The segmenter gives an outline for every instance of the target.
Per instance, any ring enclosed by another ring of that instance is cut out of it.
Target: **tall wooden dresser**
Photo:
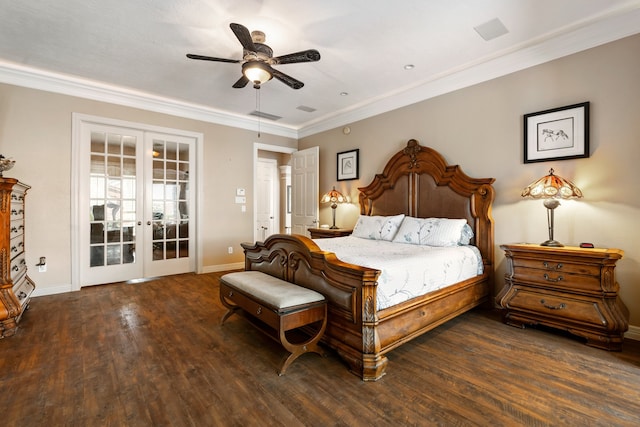
[[[25,223],[25,199],[26,193],[30,187],[13,178],[0,178],[0,338],[14,335],[22,315],[28,306],[31,295],[35,288],[35,283],[27,276],[27,266],[25,256],[25,243],[24,239]]]

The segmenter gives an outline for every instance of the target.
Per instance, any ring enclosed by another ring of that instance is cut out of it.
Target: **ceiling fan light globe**
[[[248,62],[243,65],[243,74],[252,82],[256,85],[260,85],[271,79],[272,77],[271,73],[265,68],[261,62],[257,62],[253,63]]]

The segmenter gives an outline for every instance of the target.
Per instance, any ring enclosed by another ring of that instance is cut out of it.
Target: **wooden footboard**
[[[479,276],[456,285],[378,312],[376,306],[377,278],[381,271],[342,262],[332,253],[323,251],[309,238],[299,235],[273,235],[263,242],[241,244],[245,251],[245,269],[260,271],[321,293],[327,298],[329,306],[328,323],[323,340],[325,344],[334,349],[347,363],[351,371],[366,381],[374,381],[384,376],[388,361],[385,354],[403,343],[486,301],[489,293],[487,275]]]
[[[376,292],[379,270],[359,266],[342,262],[332,253],[322,251],[311,239],[300,235],[279,235],[271,235],[266,241],[253,244],[242,243],[245,253],[245,270],[257,270],[321,293],[328,299],[329,320],[323,340],[328,345],[336,350],[347,362],[353,371],[365,378],[378,378],[383,374],[387,359],[379,355],[380,343],[376,336],[376,329],[378,322],[376,314]]]

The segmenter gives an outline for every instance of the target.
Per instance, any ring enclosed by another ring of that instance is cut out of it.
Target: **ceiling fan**
[[[243,88],[251,81],[254,88],[259,89],[260,85],[274,77],[294,89],[299,89],[303,87],[304,83],[272,67],[273,65],[309,62],[315,62],[320,60],[320,54],[316,49],[311,49],[281,56],[273,57],[273,50],[265,43],[265,34],[260,31],[254,31],[250,33],[248,29],[241,24],[231,23],[230,27],[240,42],[243,48],[243,59],[239,60],[213,57],[193,54],[186,54],[189,59],[205,60],[217,62],[238,63],[242,62],[242,77],[233,84],[233,88]]]

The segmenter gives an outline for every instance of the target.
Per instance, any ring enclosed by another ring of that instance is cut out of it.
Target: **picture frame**
[[[524,115],[524,163],[530,163],[554,160],[563,160],[589,157],[589,101],[577,104],[537,112]]]
[[[337,180],[339,181],[359,179],[359,149],[352,150],[341,152],[337,154]]]

